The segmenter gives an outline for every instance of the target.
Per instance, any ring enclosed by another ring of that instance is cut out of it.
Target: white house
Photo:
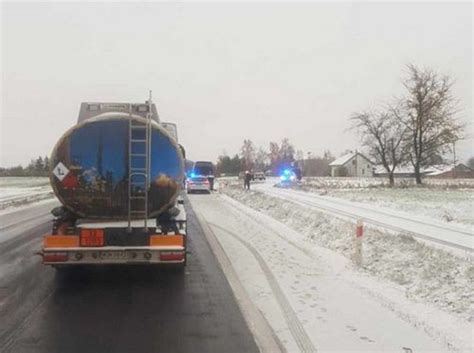
[[[373,177],[373,163],[366,157],[360,153],[356,151],[357,152],[351,152],[338,158],[329,164],[331,171],[331,176],[335,177],[339,176],[362,177]]]

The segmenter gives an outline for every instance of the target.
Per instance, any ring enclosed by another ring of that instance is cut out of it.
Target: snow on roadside
[[[472,295],[474,288],[474,266],[471,258],[458,257],[449,252],[434,248],[419,242],[407,235],[394,236],[379,230],[367,229],[364,236],[363,251],[363,262],[360,270],[364,273],[396,283],[404,288],[406,297],[414,301],[429,303],[464,320],[474,321],[473,299]],[[354,224],[290,202],[255,191],[246,192],[231,185],[221,188],[221,192],[252,208],[260,211],[274,218],[305,235],[308,240],[341,254],[347,258],[351,258],[353,254],[352,240],[355,233]]]
[[[290,186],[284,185],[297,190],[315,193],[345,200],[369,205],[373,207],[386,208],[436,220],[448,224],[469,228],[474,225],[474,215],[473,211],[474,199],[474,188],[450,188],[435,186],[411,187],[399,187],[391,188],[380,185],[362,183],[365,179],[351,183],[347,180],[340,184],[332,184],[322,180],[320,184],[314,179]]]
[[[461,226],[474,225],[474,215],[473,211],[474,199],[474,190],[470,189],[460,189],[448,190],[436,188],[385,188],[387,189],[365,190],[330,190],[326,195],[347,200],[367,204],[376,207],[388,208],[405,212],[411,214],[429,217],[448,224],[455,224]]]
[[[44,177],[0,177],[0,211],[5,211],[43,200],[47,199],[51,199],[54,195],[49,183],[49,179]]]
[[[346,189],[377,188],[384,188],[389,187],[388,179],[379,177],[304,177],[302,181],[299,185],[300,188],[306,191],[311,191],[325,189]],[[443,179],[425,178],[423,181],[423,187],[437,188],[442,189],[461,189],[474,188],[474,179]],[[399,188],[416,187],[415,178],[395,178],[395,186]]]

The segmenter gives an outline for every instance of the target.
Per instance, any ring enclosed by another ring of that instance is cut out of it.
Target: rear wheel
[[[184,262],[182,263],[172,264],[168,264],[166,265],[167,269],[168,270],[173,273],[182,274],[184,274],[186,269],[187,263],[187,252],[185,252],[184,257]]]
[[[169,267],[169,271],[173,273],[180,274],[184,274],[186,269],[186,264],[184,263],[182,264],[172,264],[168,265]]]
[[[71,268],[70,266],[58,265],[52,265],[55,270],[56,281],[57,280],[63,283],[63,281],[67,282],[71,280],[79,273],[79,269],[77,268]]]
[[[170,265],[172,266],[171,272],[177,273],[184,274],[187,264],[187,258],[188,254],[187,249],[187,236],[184,236],[184,259],[183,263]]]

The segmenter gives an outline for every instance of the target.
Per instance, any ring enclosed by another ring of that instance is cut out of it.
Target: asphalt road
[[[137,267],[118,267],[96,268],[73,271],[63,276],[56,275],[55,270],[41,265],[39,257],[33,254],[40,246],[42,235],[50,230],[50,223],[43,217],[36,217],[37,224],[21,221],[26,217],[24,211],[18,221],[18,226],[12,225],[12,215],[8,217],[9,229],[1,228],[0,238],[0,352],[67,353],[148,352],[259,352],[254,339],[242,316],[232,291],[188,203],[189,235],[188,245],[192,254],[188,257],[188,265],[185,275],[168,271]],[[35,209],[36,214],[48,211]],[[0,217],[1,224],[6,221]]]

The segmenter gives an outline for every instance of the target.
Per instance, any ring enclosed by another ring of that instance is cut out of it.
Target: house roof
[[[329,164],[329,166],[340,166],[345,164],[354,157],[355,157],[356,153],[348,153],[338,158]]]
[[[350,152],[338,158],[329,164],[329,166],[342,166],[344,165],[356,156],[359,155],[365,159],[370,163],[372,163],[369,159],[360,153],[358,152]]]

